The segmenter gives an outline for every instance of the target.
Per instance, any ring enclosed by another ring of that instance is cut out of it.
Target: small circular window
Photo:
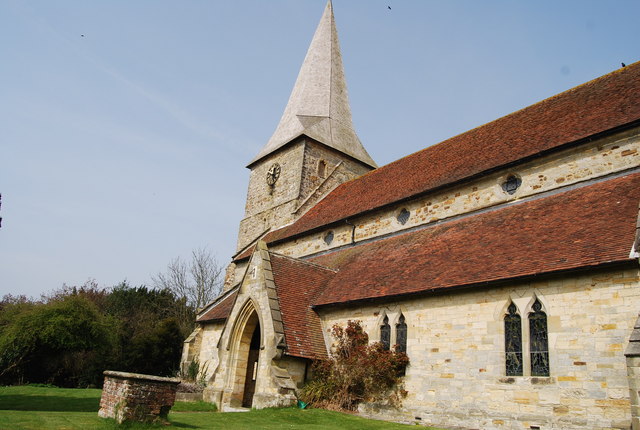
[[[398,213],[397,217],[397,221],[402,225],[406,224],[410,217],[410,212],[405,208],[404,208]]]
[[[501,186],[502,186],[503,191],[511,195],[515,193],[517,189],[521,186],[522,182],[522,181],[518,176],[514,175],[509,175],[506,179],[502,184]]]
[[[334,234],[333,231],[329,231],[324,237],[324,242],[328,245],[330,245],[332,242],[334,238]]]

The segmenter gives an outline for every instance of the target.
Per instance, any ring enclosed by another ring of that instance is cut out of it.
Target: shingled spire
[[[285,110],[276,130],[267,144],[249,164],[249,166],[300,136],[305,135],[332,148],[348,155],[371,167],[378,167],[361,143],[353,128],[352,119],[342,61],[331,1],[329,0],[311,43]]]

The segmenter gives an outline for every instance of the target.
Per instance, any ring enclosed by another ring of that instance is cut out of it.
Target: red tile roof
[[[224,296],[220,297],[205,313],[197,318],[196,322],[211,322],[222,321],[226,320],[229,315],[236,300],[238,289],[230,293],[226,297]]]
[[[341,185],[319,202],[295,223],[268,234],[265,239],[269,244],[365,212],[486,172],[606,131],[629,124],[640,119],[640,61],[516,112],[403,158]],[[241,260],[251,254],[246,252],[235,259]]]
[[[317,314],[311,309],[310,304],[329,279],[335,272],[331,270],[309,263],[271,253],[271,263],[283,321],[288,355],[307,358],[313,358],[326,357],[327,354],[323,336],[321,323]]]
[[[640,198],[640,172],[572,190],[439,224],[412,232],[355,246],[310,259],[314,262],[338,270],[315,301],[314,305],[323,305],[437,290],[461,286],[470,286],[495,281],[630,260],[629,255],[635,236],[635,226]]]

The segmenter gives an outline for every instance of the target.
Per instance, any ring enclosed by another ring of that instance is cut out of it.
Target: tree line
[[[204,250],[195,250],[189,263],[176,259],[169,264],[166,271],[153,277],[153,286],[131,286],[126,281],[112,287],[102,288],[93,280],[79,287],[65,286],[37,300],[21,296],[5,295],[0,302],[0,385],[43,383],[66,387],[101,386],[105,369],[173,377],[179,369],[183,341],[194,328],[197,309],[216,297],[221,288],[222,271],[211,254]],[[176,281],[176,270],[181,276]]]

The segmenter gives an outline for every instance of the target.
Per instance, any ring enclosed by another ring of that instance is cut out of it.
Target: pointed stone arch
[[[232,330],[227,349],[231,351],[230,370],[227,375],[230,379],[226,383],[231,392],[230,403],[231,407],[251,407],[256,387],[261,351],[264,347],[263,325],[258,309],[253,301],[249,297],[239,312]]]

